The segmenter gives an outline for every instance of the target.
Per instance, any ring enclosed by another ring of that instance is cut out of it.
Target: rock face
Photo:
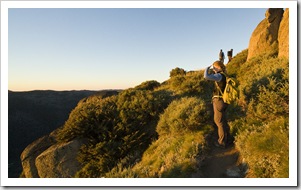
[[[57,143],[54,137],[52,132],[49,136],[45,136],[37,140],[31,144],[22,152],[21,157],[21,161],[23,169],[24,177],[29,178],[67,178],[74,177],[76,173],[81,167],[80,163],[76,159],[81,146],[85,143],[85,140],[80,139],[76,139],[72,141],[65,143]]]
[[[46,150],[37,157],[35,162],[39,177],[44,178],[67,178],[74,177],[76,173],[81,167],[80,163],[78,162],[76,158],[80,148],[84,141],[80,140],[75,140],[65,143],[55,144]]]
[[[277,52],[278,50],[278,34],[280,23],[282,19],[284,10],[280,8],[271,8],[267,10],[265,15],[265,19],[261,21],[253,32],[249,42],[248,52],[248,56],[247,60],[251,59],[253,57],[266,53]]]
[[[35,160],[37,156],[38,156],[45,150],[55,143],[54,139],[53,138],[48,136],[44,136],[34,142],[28,146],[26,148],[22,153],[21,156],[21,161],[23,169],[24,176],[28,178],[38,178],[39,176],[38,171],[36,167]]]
[[[280,24],[279,33],[278,31],[278,36],[279,50],[278,57],[284,57],[289,58],[289,9],[286,9],[283,15],[283,18]]]

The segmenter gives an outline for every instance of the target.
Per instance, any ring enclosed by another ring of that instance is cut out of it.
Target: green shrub
[[[183,133],[189,131],[199,130],[208,123],[209,115],[207,112],[205,103],[202,99],[194,97],[185,97],[178,100],[173,101],[165,110],[163,114],[160,116],[160,120],[157,127],[157,131],[159,135],[174,134]]]
[[[137,90],[154,90],[154,89],[159,87],[160,85],[160,83],[154,80],[150,80],[152,81],[147,81],[142,83],[134,88]]]
[[[267,79],[269,80],[268,85],[259,87],[259,92],[256,98],[251,101],[248,107],[249,107],[247,114],[248,118],[256,119],[261,121],[270,120],[276,119],[277,117],[285,115],[288,115],[289,111],[289,98],[288,93],[289,91],[288,86],[288,82],[283,81],[283,83],[277,83],[275,79],[271,78]]]
[[[106,174],[107,177],[190,177],[195,173],[199,172],[200,156],[203,156],[203,150],[205,147],[205,143],[204,134],[207,134],[212,128],[207,123],[208,117],[203,100],[195,97],[184,97],[180,99],[175,100],[167,107],[162,115],[161,113],[160,121],[158,122],[157,129],[159,136],[158,140],[154,141],[143,154],[142,160],[131,167],[118,163],[116,167]]]
[[[65,123],[63,127],[59,132],[57,136],[57,140],[66,142],[71,140],[75,138],[87,138],[91,140],[101,141],[106,139],[108,137],[104,136],[104,135],[108,129],[113,127],[118,121],[118,114],[116,104],[116,96],[108,97],[104,99],[98,96],[92,96],[92,97],[84,99],[79,102],[77,106],[70,114],[68,119]]]
[[[156,141],[147,149],[143,155],[142,160],[133,167],[131,171],[139,177],[149,177],[147,178],[160,177],[170,178],[179,177],[192,177],[196,173],[200,172],[200,167],[201,159],[205,146],[204,131],[195,131],[193,132],[187,133],[180,135],[172,135],[172,134],[161,137]]]
[[[91,175],[98,175],[98,177],[105,176],[107,172],[116,167],[120,160],[125,160],[127,157],[127,162],[123,164],[124,167],[128,167],[134,163],[137,159],[141,158],[142,154],[152,141],[157,138],[156,127],[160,114],[170,102],[170,94],[163,91],[154,91],[131,89],[130,89],[120,92],[118,96],[114,98],[114,110],[117,115],[110,115],[114,117],[114,121],[101,129],[96,130],[91,123],[91,125],[98,137],[90,140],[90,144],[83,146],[77,159],[85,166],[78,172],[77,176],[82,177],[88,177]],[[111,112],[109,108],[98,107],[100,115],[96,115],[97,118],[105,119],[109,120],[111,117],[106,118],[109,114]],[[99,123],[103,121],[99,119],[98,124],[92,123],[96,126],[99,126]],[[89,135],[87,138],[91,138]]]
[[[170,77],[178,76],[181,75],[179,76],[183,76],[187,73],[186,72],[184,69],[180,68],[177,67],[177,68],[171,70],[170,73]]]
[[[244,127],[248,129],[243,131],[236,137],[236,145],[239,150],[241,155],[249,166],[250,170],[248,176],[249,177],[270,178],[289,177],[289,159],[288,155],[289,151],[288,136],[288,118],[283,117],[279,117],[279,118],[266,124],[262,123],[261,126],[256,125]]]
[[[270,121],[280,116],[288,116],[289,110],[289,93],[288,70],[288,64],[286,60],[282,60],[276,59],[274,64],[279,63],[286,66],[274,69],[269,74],[269,76],[261,78],[259,81],[265,81],[263,85],[261,82],[255,82],[255,84],[252,84],[252,90],[250,93],[251,95],[246,94],[251,98],[248,107],[247,114],[247,118],[250,120],[262,122],[267,120]],[[254,87],[256,84],[257,88]]]
[[[204,76],[204,72],[203,70],[201,71],[194,71],[186,73],[186,75],[177,75],[170,78],[162,88],[167,90],[167,89],[171,91],[177,96],[183,97],[188,96],[195,96],[200,97],[205,100],[210,100],[212,96],[212,92],[214,85],[213,83],[204,79],[203,74]]]
[[[259,91],[259,86],[263,86],[267,85],[269,81],[268,78],[274,77],[277,78],[281,77],[282,74],[286,72],[286,67],[288,70],[288,60],[284,59],[280,59],[272,57],[262,55],[262,56],[257,57],[243,64],[240,68],[239,73],[237,73],[237,78],[239,81],[241,90],[243,93],[241,97],[244,97],[247,104],[252,98],[256,97]]]

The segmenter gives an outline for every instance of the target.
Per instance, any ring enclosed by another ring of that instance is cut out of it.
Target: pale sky
[[[124,89],[132,87],[148,80],[155,80],[161,83],[169,78],[169,73],[173,68],[180,67],[187,71],[204,69],[218,59],[218,54],[221,48],[225,54],[232,48],[235,55],[248,47],[250,37],[255,28],[265,17],[266,8],[154,8],[72,8],[9,8],[8,13],[8,89],[14,91],[43,90],[81,90]]]

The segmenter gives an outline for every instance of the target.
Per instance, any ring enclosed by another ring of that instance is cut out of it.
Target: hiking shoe
[[[218,142],[214,142],[214,146],[220,148],[224,148],[222,149],[226,148],[225,144],[219,144]]]

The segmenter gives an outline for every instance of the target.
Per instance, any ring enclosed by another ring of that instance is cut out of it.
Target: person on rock
[[[225,56],[223,50],[222,52],[222,48],[219,53],[219,58],[220,62],[224,63]]]
[[[233,49],[231,49],[231,50],[227,52],[228,60],[228,64],[232,59],[233,53]]]

